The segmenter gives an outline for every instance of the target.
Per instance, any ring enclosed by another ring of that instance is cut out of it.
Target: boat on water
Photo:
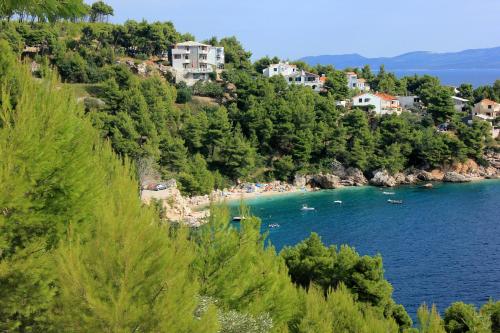
[[[312,207],[310,207],[306,206],[308,205],[303,205],[301,209],[303,211],[312,211],[316,209]]]
[[[382,193],[385,195],[395,195],[395,192],[391,192],[385,191]]]
[[[235,222],[239,222],[245,219],[247,219],[243,216],[237,216],[233,217],[232,221]]]
[[[281,226],[279,224],[275,223],[273,224],[269,224],[268,227],[271,228],[278,228]]]
[[[421,187],[419,188],[427,189],[431,189],[433,188],[433,184],[431,183],[427,183],[418,187]]]
[[[394,204],[403,204],[403,200],[394,200],[390,199],[386,201],[389,203]]]
[[[343,202],[340,200],[335,200],[334,203],[338,204],[342,204]]]

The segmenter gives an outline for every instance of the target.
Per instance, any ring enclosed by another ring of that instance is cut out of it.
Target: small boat
[[[395,192],[390,192],[384,191],[383,194],[386,195],[395,195]]]
[[[281,226],[278,224],[269,224],[268,227],[271,228],[278,228]]]
[[[401,204],[404,202],[401,200],[392,200],[391,199],[387,200],[388,203],[395,204]]]
[[[235,222],[239,222],[245,219],[247,219],[243,216],[237,216],[233,217],[232,221]]]
[[[312,211],[316,209],[312,207],[310,207],[306,206],[308,205],[303,205],[301,209],[303,211]]]
[[[433,184],[431,183],[427,183],[421,186],[420,187],[420,188],[427,189],[431,189],[433,188]]]
[[[343,202],[340,200],[335,200],[334,203],[338,204],[342,204]]]

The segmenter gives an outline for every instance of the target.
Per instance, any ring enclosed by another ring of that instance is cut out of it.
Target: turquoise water
[[[252,213],[262,219],[262,232],[268,231],[271,242],[279,250],[286,245],[293,245],[308,237],[311,232],[317,232],[326,244],[347,244],[355,247],[360,254],[373,255],[379,253],[383,256],[386,278],[393,284],[395,301],[404,305],[413,318],[419,305],[425,302],[429,304],[435,303],[441,312],[455,300],[481,305],[490,298],[500,299],[500,181],[484,181],[467,184],[436,184],[434,189],[426,190],[411,186],[387,190],[372,187],[354,188],[299,194],[292,194],[276,197],[263,197],[246,201]],[[400,199],[405,202],[401,206],[387,203],[388,199]],[[300,211],[303,204],[314,207],[315,211]],[[269,223],[278,223],[281,227],[273,229],[268,228]],[[382,191],[394,191],[396,195],[384,195]],[[233,203],[232,209],[237,215],[237,204]],[[334,200],[343,200],[342,205],[334,204]]]

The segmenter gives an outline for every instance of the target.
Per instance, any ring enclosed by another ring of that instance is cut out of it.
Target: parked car
[[[156,190],[154,191],[159,191],[167,189],[167,186],[163,184],[157,184],[154,189]]]

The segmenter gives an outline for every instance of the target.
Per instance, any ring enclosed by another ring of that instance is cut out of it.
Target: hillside
[[[464,50],[459,52],[438,53],[423,51],[419,51],[407,53],[393,57],[387,57],[369,58],[356,54],[332,55],[307,56],[300,59],[311,65],[323,64],[321,65],[331,64],[340,69],[351,67],[360,67],[367,65],[376,68],[383,64],[390,70],[436,70],[459,69],[500,69],[500,47],[494,48]]]

